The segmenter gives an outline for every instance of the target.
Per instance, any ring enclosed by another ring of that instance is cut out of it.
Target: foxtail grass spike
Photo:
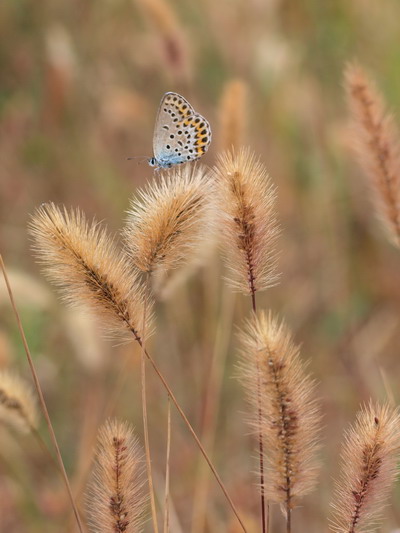
[[[226,152],[221,155],[214,170],[217,193],[217,206],[216,231],[219,235],[228,270],[228,279],[233,288],[254,297],[256,291],[261,291],[276,284],[278,279],[277,270],[277,263],[276,240],[279,232],[275,212],[275,204],[276,194],[264,166],[248,148],[242,148],[237,152]]]
[[[115,420],[109,420],[99,429],[98,442],[92,479],[89,486],[87,496],[87,510],[91,531],[98,533],[138,533],[143,530],[145,519],[144,511],[146,500],[144,493],[144,458],[137,439],[128,424]]]
[[[294,345],[287,327],[276,319],[269,313],[260,312],[249,319],[240,335],[242,356],[240,367],[240,375],[250,403],[250,424],[257,436],[260,427],[264,444],[264,464],[265,474],[264,487],[266,500],[282,504],[287,516],[302,496],[315,488],[319,467],[316,453],[318,449],[321,417],[314,393],[314,384],[305,371],[305,365],[300,359],[298,347]],[[261,406],[261,421],[259,417],[259,406]],[[260,389],[257,385],[260,378]]]
[[[209,222],[211,214],[211,184],[204,167],[197,165],[187,166],[172,170],[151,183],[148,187],[138,193],[138,197],[132,201],[123,233],[126,248],[135,267],[145,273],[168,273],[196,260],[198,250],[202,248],[202,244],[209,235]]]
[[[373,197],[380,217],[392,242],[400,248],[400,135],[392,116],[387,112],[385,103],[374,83],[360,66],[354,63],[348,65],[345,72],[345,83],[350,111],[352,115],[354,146],[360,164],[368,176],[373,186]]]
[[[5,370],[0,371],[0,422],[8,426],[21,433],[27,433],[37,428],[38,420],[37,402],[32,389],[28,383],[15,373]]]
[[[335,495],[332,503],[333,513],[331,529],[337,533],[366,533],[374,530],[379,524],[382,517],[382,512],[387,503],[389,493],[399,473],[398,463],[400,444],[400,416],[398,410],[388,405],[381,405],[370,402],[358,412],[356,421],[346,433],[341,456],[341,477],[336,483]]]
[[[71,304],[80,303],[89,308],[99,317],[111,332],[124,333],[133,332],[136,338],[141,337],[143,310],[143,292],[133,271],[127,260],[119,252],[104,228],[95,222],[89,223],[83,213],[78,209],[69,211],[64,207],[58,207],[51,203],[42,205],[33,216],[30,225],[30,231],[34,239],[34,248],[48,278],[60,288],[66,301]],[[149,332],[149,324],[145,329]]]

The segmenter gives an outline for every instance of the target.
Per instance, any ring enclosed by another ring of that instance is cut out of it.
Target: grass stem
[[[57,459],[62,476],[67,490],[71,505],[73,509],[77,524],[80,533],[84,531],[80,516],[75,502],[73,497],[71,488],[55,433],[51,421],[47,408],[39,380],[36,371],[24,331],[18,310],[14,299],[13,294],[2,256],[0,253],[0,264],[15,317],[28,361],[32,374],[34,382],[38,395],[41,409],[45,418],[48,428],[55,450]]]
[[[264,471],[264,446],[261,426],[262,428],[262,418],[261,395],[261,374],[258,361],[257,363],[257,384],[258,406],[258,419],[259,427],[258,431],[259,451],[260,479],[260,498],[262,526],[262,533],[268,533],[269,527],[268,528],[269,506],[267,501],[267,513],[266,510],[265,494]],[[252,284],[251,296],[252,300],[252,309],[255,314],[257,312],[255,290]]]
[[[168,533],[170,524],[169,501],[169,495],[170,473],[170,462],[171,440],[171,405],[170,398],[168,395],[168,401],[167,424],[167,440],[166,463],[165,491],[164,510],[164,533]]]
[[[196,443],[213,474],[224,495],[241,526],[242,530],[246,533],[248,532],[243,522],[240,517],[236,508],[223,483],[220,477],[198,437],[176,398],[168,383],[161,372],[158,366],[145,347],[144,348],[144,352],[151,364],[154,370],[161,381],[169,396]],[[131,331],[135,337],[135,340],[142,346],[142,341],[135,330]]]
[[[158,533],[158,526],[153,482],[151,462],[151,457],[149,440],[147,406],[146,383],[146,361],[145,352],[146,354],[145,343],[146,337],[145,332],[146,318],[150,289],[150,274],[147,273],[146,277],[144,303],[143,310],[143,328],[141,348],[141,382],[142,404],[142,410],[144,434],[145,453],[146,459],[147,474],[149,486],[150,502],[154,531],[154,533]]]

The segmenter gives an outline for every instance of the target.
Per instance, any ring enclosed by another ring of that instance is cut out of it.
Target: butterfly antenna
[[[139,164],[143,163],[143,162],[148,160],[148,157],[146,156],[131,156],[133,157],[128,157],[127,160],[141,159],[142,160],[137,163]]]

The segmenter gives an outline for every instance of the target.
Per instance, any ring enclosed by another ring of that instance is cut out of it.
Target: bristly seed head
[[[379,215],[393,243],[398,247],[400,246],[400,136],[393,118],[387,111],[383,98],[372,81],[360,65],[354,63],[348,65],[345,72],[345,82],[349,107],[352,115],[354,132],[353,133],[354,143],[359,162],[369,177],[373,186],[374,198]]]
[[[289,332],[284,324],[273,318],[271,314],[260,312],[249,320],[240,335],[242,360],[240,366],[240,373],[251,407],[250,422],[255,434],[261,432],[264,443],[265,483],[265,494],[267,499],[292,508],[298,499],[314,489],[319,468],[316,453],[319,447],[319,437],[321,417],[319,407],[314,397],[314,383],[305,372],[305,366],[299,357],[299,348],[294,345]]]
[[[95,222],[89,223],[79,209],[69,211],[65,208],[60,208],[51,203],[42,205],[33,216],[30,226],[30,231],[34,239],[34,248],[50,280],[60,287],[66,300],[72,304],[80,303],[92,309],[96,315],[103,319],[103,323],[109,330],[120,333],[132,332],[139,339],[142,328],[143,295],[136,276],[125,258],[121,256],[114,243],[105,230]],[[146,331],[150,330],[146,324]]]
[[[340,480],[336,482],[335,496],[332,504],[333,510],[332,530],[338,533],[366,533],[378,525],[390,490],[399,472],[397,463],[400,447],[400,416],[398,410],[388,405],[382,405],[370,403],[359,411],[355,424],[347,431],[342,452],[342,466]]]
[[[17,375],[6,370],[0,371],[0,422],[11,427],[15,430],[22,433],[27,433],[36,428],[38,421],[37,403],[36,398],[31,388],[30,384]]]
[[[204,241],[209,239],[210,232],[208,228],[211,213],[212,200],[210,180],[206,175],[204,167],[193,165],[172,170],[140,192],[137,198],[132,201],[123,233],[126,249],[132,262],[136,268],[145,273],[156,273],[161,271],[165,274],[171,270],[192,262],[202,248]]]
[[[144,507],[147,499],[143,496],[143,456],[137,440],[128,424],[112,420],[105,423],[99,432],[95,463],[92,479],[88,488],[87,503],[87,508],[91,530],[96,533],[138,533],[142,530],[144,522]]]
[[[234,288],[248,294],[253,294],[257,291],[264,290],[277,282],[277,255],[275,247],[277,237],[279,232],[274,207],[276,195],[265,168],[250,150],[242,148],[237,152],[227,152],[221,155],[214,170],[217,195],[217,215],[215,227],[222,245],[229,274],[228,279]]]

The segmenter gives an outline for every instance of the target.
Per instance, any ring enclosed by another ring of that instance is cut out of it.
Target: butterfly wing
[[[168,92],[163,97],[161,101],[156,120],[153,143],[154,156],[159,167],[166,168],[178,164],[197,159],[206,152],[211,141],[211,129],[207,120],[195,111],[185,98],[176,93]]]

